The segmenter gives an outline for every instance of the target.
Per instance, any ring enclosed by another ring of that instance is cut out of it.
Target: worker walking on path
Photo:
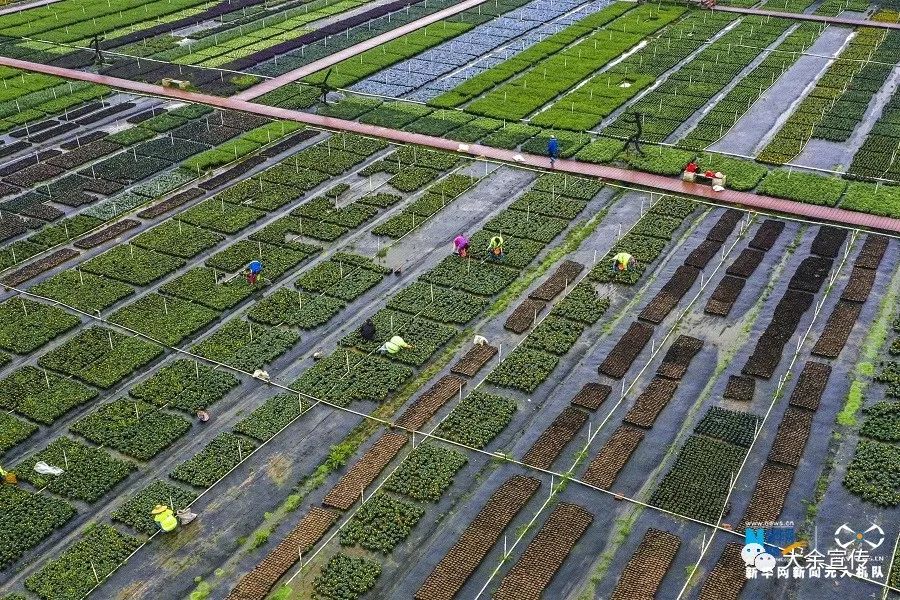
[[[173,510],[167,506],[157,504],[151,512],[154,517],[154,521],[159,525],[161,531],[168,533],[174,530],[178,527],[178,521],[174,514]]]
[[[619,271],[624,272],[632,268],[637,268],[637,262],[635,258],[628,253],[623,251],[616,254],[613,258],[611,268],[614,271]]]
[[[368,318],[360,328],[360,335],[365,341],[370,342],[375,339],[376,329],[375,325],[371,318]]]
[[[468,238],[464,234],[460,234],[455,237],[454,242],[455,253],[461,258],[466,258],[468,254],[468,250],[470,245]]]
[[[550,158],[550,163],[551,169],[555,167],[555,162],[559,157],[559,142],[555,136],[551,136],[548,142],[547,150]]]
[[[378,353],[394,355],[398,353],[403,349],[407,349],[415,347],[406,342],[400,335],[394,335],[391,339],[383,344],[378,350]]]
[[[504,243],[502,236],[498,235],[494,235],[490,240],[488,250],[491,257],[498,260],[502,258],[504,253],[503,247]]]

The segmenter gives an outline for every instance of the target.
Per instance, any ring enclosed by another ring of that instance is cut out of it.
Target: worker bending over
[[[407,349],[415,347],[406,342],[400,335],[394,335],[391,339],[383,344],[378,350],[378,353],[394,355],[398,353],[403,349]]]
[[[173,511],[170,507],[163,505],[156,505],[150,513],[154,516],[154,520],[163,532],[170,532],[174,530],[178,527],[178,520],[175,516]]]
[[[495,259],[499,259],[503,257],[504,251],[503,247],[504,243],[502,236],[496,235],[491,238],[489,244],[488,250],[491,257]]]
[[[463,234],[459,234],[454,240],[454,246],[456,254],[461,258],[466,258],[468,254],[470,243],[467,237]]]
[[[624,272],[637,267],[637,262],[635,258],[628,253],[623,251],[618,253],[613,257],[611,267],[612,271],[617,271]]]
[[[376,330],[375,324],[371,318],[368,318],[360,328],[360,335],[365,341],[369,342],[374,341]]]

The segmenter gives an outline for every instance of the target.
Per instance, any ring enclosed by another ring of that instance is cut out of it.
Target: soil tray
[[[789,289],[813,293],[817,293],[826,279],[833,265],[833,260],[828,258],[811,256],[804,259],[789,282]]]
[[[888,244],[888,238],[883,236],[871,234],[867,236],[862,248],[856,260],[855,265],[859,267],[871,269],[877,269],[886,251]]]
[[[439,380],[428,390],[419,397],[403,414],[397,422],[398,426],[413,430],[418,430],[423,426],[453,397],[459,395],[466,381],[453,375],[446,375]]]
[[[130,219],[125,219],[114,224],[96,233],[75,242],[76,248],[86,249],[93,248],[118,237],[123,233],[140,225],[140,222]]]
[[[360,500],[362,490],[370,485],[387,465],[398,453],[409,438],[405,433],[389,432],[383,434],[372,446],[341,478],[338,482],[328,493],[323,501],[325,506],[346,510],[350,508],[354,503]]]
[[[875,281],[877,271],[871,269],[855,266],[852,270],[850,277],[841,295],[841,300],[863,303],[867,300]]]
[[[725,548],[722,554],[702,586],[697,600],[738,600],[742,590],[747,580],[745,564],[741,556],[742,544],[730,543]]]
[[[584,266],[574,261],[566,260],[557,268],[556,272],[529,295],[531,299],[547,302],[553,299],[571,284],[584,268]]]
[[[745,248],[738,257],[726,270],[726,274],[746,278],[750,277],[758,267],[766,253],[757,249]]]
[[[759,338],[753,353],[742,370],[743,375],[754,375],[767,379],[771,377],[781,360],[785,344],[793,335],[803,314],[809,309],[814,300],[813,294],[801,291],[788,290],[779,302],[774,312],[773,318],[769,325]]]
[[[544,591],[575,545],[593,521],[593,515],[581,506],[561,502],[551,514],[524,551],[518,562],[514,565],[503,579],[492,597],[497,600],[540,600]]]
[[[809,410],[789,406],[785,412],[777,431],[769,456],[769,460],[796,468],[799,464],[810,435],[814,413]]]
[[[523,458],[523,462],[536,468],[549,469],[568,443],[574,438],[587,420],[588,416],[585,412],[572,407],[566,407],[534,443]]]
[[[861,311],[862,305],[855,302],[842,301],[838,302],[828,319],[826,325],[812,351],[813,355],[834,359],[839,355],[845,345]]]
[[[805,364],[790,398],[789,405],[810,409],[814,411],[817,410],[828,381],[831,371],[831,365],[812,361],[805,362]]]
[[[621,379],[631,366],[651,338],[653,331],[653,327],[635,321],[617,343],[603,362],[598,368],[599,373],[617,379]]]
[[[204,191],[197,188],[189,188],[189,189],[179,193],[148,208],[138,213],[137,217],[144,218],[154,218],[172,210],[186,203],[203,195]]]
[[[630,424],[650,429],[661,412],[673,397],[678,385],[677,381],[657,377],[653,379],[644,391],[639,395],[631,409],[626,414],[623,421]]]
[[[300,559],[300,553],[307,553],[321,537],[332,527],[339,517],[337,513],[316,507],[312,507],[291,532],[252,570],[242,577],[229,596],[228,600],[263,600],[282,577]]]
[[[710,261],[721,249],[723,243],[709,240],[704,240],[690,253],[684,263],[686,265],[701,269],[705,268]]]
[[[753,400],[756,379],[755,378],[736,375],[730,375],[723,397],[726,399],[749,402]]]
[[[695,267],[683,265],[678,267],[670,279],[639,314],[639,319],[658,325],[676,306],[693,285],[701,271]]]
[[[232,181],[236,180],[254,168],[264,163],[267,160],[261,156],[252,156],[242,162],[215,176],[205,181],[199,183],[197,186],[207,191],[212,190]]]
[[[634,600],[638,598],[655,598],[663,579],[671,566],[680,547],[681,539],[676,535],[665,531],[649,528],[625,568],[611,596],[611,600]]]
[[[474,345],[451,369],[451,373],[472,377],[479,372],[487,362],[497,354],[498,349],[488,344]]]
[[[468,579],[475,571],[509,524],[540,487],[540,481],[530,477],[515,475],[502,484],[491,496],[486,504],[458,540],[436,566],[415,594],[415,600],[452,600]]]
[[[612,390],[611,386],[592,382],[584,385],[582,388],[571,401],[571,405],[579,406],[595,412],[608,397]]]
[[[812,243],[811,252],[822,257],[833,258],[837,257],[841,247],[846,240],[848,231],[845,229],[829,226],[820,226],[819,230]]]
[[[709,232],[706,239],[712,241],[724,243],[734,230],[736,226],[740,221],[743,215],[740,211],[732,209],[728,209],[719,219]]]
[[[37,260],[7,275],[1,282],[5,285],[13,287],[21,284],[74,258],[80,254],[77,250],[63,248],[43,258]]]
[[[590,463],[582,479],[585,483],[603,489],[609,489],[615,481],[619,473],[644,437],[646,431],[627,425],[620,425]]]
[[[745,279],[738,277],[726,275],[720,282],[715,289],[705,307],[704,312],[711,315],[724,317],[728,315],[734,304],[742,291],[746,281]]]
[[[685,335],[680,335],[671,346],[665,355],[662,362],[657,371],[658,376],[674,380],[680,380],[684,375],[693,358],[703,348],[703,340]]]
[[[770,523],[778,521],[793,480],[794,472],[792,468],[770,462],[766,462],[761,472],[746,512],[739,526],[740,530],[744,529],[745,525]]]
[[[517,334],[521,334],[532,326],[537,321],[537,316],[546,306],[546,302],[535,300],[529,298],[523,301],[510,315],[504,324],[504,328]]]
[[[785,222],[770,219],[766,219],[758,229],[754,237],[749,243],[749,247],[760,250],[765,252],[772,248],[785,227]]]

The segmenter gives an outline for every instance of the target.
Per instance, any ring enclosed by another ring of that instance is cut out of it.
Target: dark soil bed
[[[746,282],[743,278],[726,275],[720,282],[715,289],[705,307],[704,312],[711,315],[724,317],[728,315],[733,306],[743,289]]]
[[[612,388],[608,385],[591,382],[584,385],[571,401],[571,405],[580,406],[593,411],[597,410],[611,393]]]
[[[634,361],[649,341],[653,332],[653,327],[635,321],[617,343],[603,362],[598,368],[599,373],[617,379],[621,379],[631,366]]]

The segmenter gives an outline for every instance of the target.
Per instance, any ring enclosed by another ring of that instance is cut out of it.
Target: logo
[[[854,531],[847,523],[842,524],[835,532],[834,541],[838,547],[845,550],[855,543],[866,544],[870,550],[874,550],[880,547],[884,543],[885,534],[882,528],[875,524],[870,522],[870,527],[864,531],[858,532]]]
[[[741,556],[746,566],[754,568],[761,573],[771,573],[776,567],[776,558],[765,550],[765,533],[764,529],[759,529],[745,528],[745,544],[741,552]]]

